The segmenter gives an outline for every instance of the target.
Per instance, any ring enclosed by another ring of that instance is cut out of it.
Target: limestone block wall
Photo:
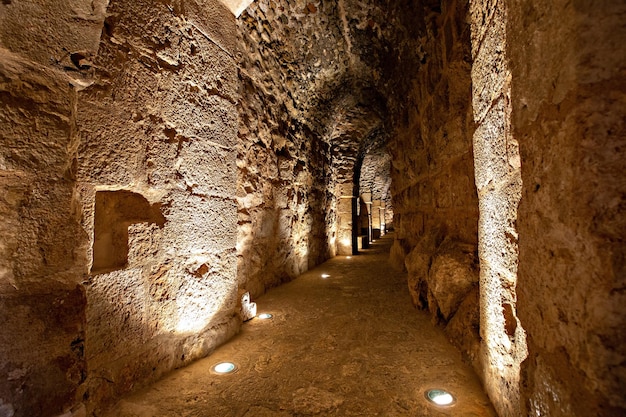
[[[254,296],[262,294],[266,289],[291,279],[331,256],[336,202],[327,190],[334,190],[329,169],[330,162],[329,145],[325,140],[330,116],[326,113],[348,61],[338,26],[332,24],[336,18],[333,4],[261,0],[251,4],[238,20],[239,76],[241,85],[239,107],[241,118],[239,133],[237,164],[239,170],[237,191],[239,232],[237,245],[239,284]]]
[[[516,291],[518,256],[518,226],[517,207],[520,200],[522,183],[518,139],[510,130],[511,98],[511,75],[506,54],[507,34],[506,21],[508,11],[504,2],[488,2],[474,1],[470,6],[472,26],[472,53],[474,60],[472,71],[474,118],[478,125],[474,135],[474,156],[480,215],[479,227],[480,289],[481,360],[483,383],[500,416],[514,416],[521,415],[519,386],[520,382],[520,364],[526,357],[526,335],[517,316]]]
[[[217,1],[205,2],[186,1],[166,3],[111,1],[108,7],[100,48],[90,73],[93,82],[78,93],[76,124],[79,138],[77,176],[83,211],[82,225],[89,238],[90,275],[86,278],[87,311],[86,354],[89,371],[85,392],[91,409],[206,354],[238,331],[236,260],[236,186],[237,78],[235,59],[235,24],[233,15]]]
[[[452,337],[473,360],[478,359],[478,310],[476,299],[478,272],[476,252],[477,242],[478,204],[474,182],[472,146],[471,140],[474,129],[470,101],[471,97],[469,27],[467,23],[467,1],[443,2],[439,13],[433,13],[427,24],[428,41],[422,45],[422,64],[412,77],[407,104],[406,117],[400,121],[389,145],[392,157],[391,169],[395,242],[391,252],[392,261],[399,267],[408,270],[409,289],[415,305],[430,310],[434,320],[443,323]]]
[[[0,48],[0,204],[0,321],[2,328],[0,337],[0,414],[14,416],[38,416],[59,414],[74,403],[74,398],[87,373],[85,354],[85,293],[80,283],[86,271],[86,257],[83,250],[87,237],[80,229],[80,205],[75,189],[75,178],[71,160],[75,158],[74,111],[76,93],[68,78],[60,71],[45,67],[24,56]]]
[[[237,214],[236,197],[237,74],[235,60],[235,24],[233,15],[217,1],[131,2],[75,2],[65,4],[41,1],[18,2],[6,1],[0,5],[0,231],[0,319],[3,324],[1,351],[0,414],[20,417],[94,414],[118,396],[153,380],[168,371],[204,355],[236,332],[240,321],[237,314],[236,241]]]
[[[74,72],[80,60],[96,52],[104,15],[104,2],[80,1],[59,4],[36,0],[27,2],[4,1],[0,6],[0,324],[0,414],[17,417],[58,415],[74,406],[88,371],[85,353],[85,291],[80,284],[87,271],[87,236],[80,227],[81,215],[80,200],[75,188],[77,136],[75,126],[76,92],[80,85]]]
[[[626,309],[624,255],[626,228],[624,212],[626,190],[625,171],[626,57],[624,53],[626,6],[620,1],[578,2],[555,1],[548,4],[538,1],[508,2],[507,46],[511,75],[511,129],[520,146],[523,185],[517,223],[519,235],[518,310],[521,323],[528,333],[528,357],[522,364],[521,396],[524,415],[577,416],[620,416],[626,414],[626,361]]]

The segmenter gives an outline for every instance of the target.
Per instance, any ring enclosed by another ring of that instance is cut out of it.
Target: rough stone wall
[[[186,1],[165,3],[112,1],[108,7],[100,48],[92,69],[85,69],[94,82],[78,94],[77,126],[80,143],[78,150],[78,180],[84,212],[83,226],[90,238],[91,274],[87,281],[87,329],[86,350],[89,372],[85,393],[94,407],[159,377],[163,373],[205,355],[236,332],[241,319],[237,316],[238,283],[236,277],[236,186],[237,78],[235,59],[235,24],[233,15],[217,1],[204,2]]]
[[[507,53],[511,64],[511,123],[513,136],[519,141],[523,183],[518,218],[519,245],[518,308],[521,323],[528,333],[528,359],[522,363],[522,396],[525,415],[576,416],[622,416],[626,414],[626,347],[625,245],[626,227],[624,216],[626,189],[624,178],[626,155],[626,76],[625,29],[626,5],[621,1],[576,2],[556,1],[549,4],[539,1],[508,2]]]
[[[208,352],[238,330],[236,263],[236,186],[237,78],[235,58],[235,24],[233,15],[217,1],[132,2],[74,2],[66,4],[6,1],[0,4],[0,227],[0,319],[4,326],[0,342],[1,354],[0,415],[27,416],[83,415],[98,409],[112,399]]]
[[[52,4],[44,1],[16,2],[4,1],[0,6],[0,321],[0,415],[22,417],[58,415],[73,406],[87,373],[85,354],[85,292],[80,284],[87,270],[86,235],[80,228],[81,215],[79,197],[75,190],[77,136],[75,127],[76,91],[80,84],[74,74],[79,57],[96,51],[105,8],[102,2],[80,2]]]
[[[334,254],[332,244],[336,200],[326,189],[334,190],[328,140],[332,118],[328,109],[332,108],[336,90],[340,88],[349,61],[334,3],[260,0],[252,4],[239,18],[239,58],[241,87],[239,109],[241,116],[237,164],[239,169],[237,194],[239,203],[238,272],[240,285],[255,296],[262,294],[266,289],[291,279]]]
[[[392,156],[392,187],[395,240],[392,250],[392,260],[397,266],[408,270],[409,290],[416,305],[430,310],[434,320],[444,323],[450,335],[473,360],[478,358],[478,333],[476,291],[478,277],[476,253],[478,203],[474,183],[471,137],[474,129],[470,104],[471,91],[470,72],[469,27],[467,23],[467,1],[442,2],[442,8],[430,16],[427,34],[428,41],[422,44],[422,64],[411,79],[405,120],[401,120],[389,145]]]
[[[506,54],[507,33],[506,28],[507,11],[506,4],[501,1],[492,2],[472,1],[470,7],[472,26],[472,53],[474,60],[472,71],[473,104],[474,118],[478,125],[474,135],[474,151],[476,186],[478,191],[480,216],[478,235],[479,242],[480,280],[481,369],[484,385],[499,415],[511,417],[521,415],[519,386],[520,380],[520,364],[527,354],[524,330],[520,324],[516,312],[516,290],[518,255],[517,207],[519,203],[522,184],[518,143],[510,128],[511,100],[511,75]]]

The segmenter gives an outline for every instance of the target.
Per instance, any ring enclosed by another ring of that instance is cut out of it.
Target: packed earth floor
[[[239,334],[208,357],[171,374],[148,388],[118,402],[106,417],[214,417],[365,416],[496,416],[474,372],[448,340],[442,330],[431,323],[430,316],[412,306],[403,274],[391,268],[387,260],[391,239],[388,234],[354,257],[338,256],[257,299],[258,313],[272,313],[272,319],[255,318],[245,323]],[[456,401],[451,407],[437,407],[426,400],[424,391],[441,387],[454,394]],[[233,362],[238,367],[234,373],[220,375],[213,372],[213,365],[223,361]]]

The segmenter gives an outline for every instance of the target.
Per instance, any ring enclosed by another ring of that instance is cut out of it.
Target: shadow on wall
[[[128,227],[132,224],[146,222],[150,224],[155,224],[162,228],[166,221],[160,209],[160,203],[151,204],[141,195],[127,190],[120,190],[116,191],[96,191],[95,206],[94,233],[92,274],[99,274],[124,268],[128,262]]]
[[[146,281],[145,271],[137,267],[100,274],[87,289],[87,324],[85,350],[89,372],[81,394],[89,412],[98,415],[124,394],[137,390],[154,382],[170,371],[187,365],[193,361],[209,354],[221,342],[234,336],[239,328],[239,319],[233,312],[233,301],[237,294],[237,285],[229,285],[228,295],[216,300],[202,293],[210,285],[209,278],[212,271],[203,267],[197,272],[199,276],[193,276],[184,270],[184,265],[161,266],[158,276]],[[176,281],[182,276],[191,281],[197,295],[179,291]]]

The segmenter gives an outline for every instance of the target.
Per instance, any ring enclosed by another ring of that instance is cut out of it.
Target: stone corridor
[[[2,0],[0,10],[0,417],[207,416],[373,416],[626,417],[626,17],[626,1],[514,0]],[[459,399],[452,408],[439,409],[425,402],[424,389],[446,387]],[[249,298],[274,316],[272,321],[247,320]],[[225,358],[240,366],[235,375],[214,375],[210,367]]]
[[[405,274],[397,272],[388,264],[388,253],[393,237],[386,235],[356,257],[339,256],[305,273],[292,282],[271,290],[257,300],[259,313],[273,314],[270,320],[253,319],[243,325],[240,334],[205,358],[183,369],[177,370],[147,389],[120,401],[106,417],[218,417],[359,416],[495,416],[475,374],[449,342],[440,328],[433,326],[427,313],[414,310],[407,289]],[[425,400],[424,391],[431,388],[445,388],[456,396],[456,404],[444,408],[433,406]],[[221,361],[231,361],[239,367],[233,374],[215,375],[212,366]]]

